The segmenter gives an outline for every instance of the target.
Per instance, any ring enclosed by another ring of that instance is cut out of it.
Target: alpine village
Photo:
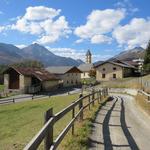
[[[140,3],[129,0],[117,1],[114,5],[112,0],[107,4],[103,0],[84,3],[64,0],[60,3],[52,1],[22,1],[16,0],[14,5],[10,0],[0,2],[0,103],[0,150],[56,150],[54,149],[63,150],[150,150],[150,27],[150,23],[149,16],[138,18],[138,14],[146,11],[147,7],[144,3],[144,1]],[[7,18],[7,15],[12,16],[12,18]],[[140,8],[133,8],[137,5]],[[17,11],[16,4],[19,5]],[[122,18],[126,22],[121,22]],[[75,41],[76,37],[80,38]]]

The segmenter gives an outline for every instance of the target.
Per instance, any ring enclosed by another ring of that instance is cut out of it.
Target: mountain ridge
[[[61,65],[68,66],[79,66],[84,61],[75,60],[71,58],[64,57],[58,56],[54,54],[46,48],[43,46],[36,43],[30,45],[26,47],[21,49],[17,47],[12,44],[0,43],[0,64],[9,64],[19,62],[23,60],[25,60],[29,59],[41,61],[44,65],[45,67],[50,66],[63,66]]]
[[[133,61],[131,60],[136,59],[140,58],[144,59],[145,51],[145,49],[141,47],[135,47],[135,48],[128,50],[122,52],[109,59],[110,60],[117,59],[125,61]]]

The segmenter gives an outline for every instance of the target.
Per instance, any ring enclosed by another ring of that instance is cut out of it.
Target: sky
[[[54,53],[58,55],[67,57],[71,57],[75,59],[80,59],[85,60],[85,54],[88,49],[90,49],[92,54],[93,62],[101,60],[105,60],[125,50],[140,46],[145,48],[150,38],[150,10],[149,8],[150,4],[150,0],[0,0],[0,43],[6,43],[13,44],[20,48],[22,48],[33,43],[37,43],[44,46]]]

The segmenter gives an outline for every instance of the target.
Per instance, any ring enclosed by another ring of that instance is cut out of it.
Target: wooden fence
[[[28,96],[16,97],[12,98],[8,98],[0,99],[0,106],[1,104],[5,104],[8,103],[6,104],[10,103],[14,103],[22,99],[27,99],[28,98],[34,100],[32,99],[41,98],[33,95],[30,95]]]
[[[141,90],[139,90],[137,96],[136,97],[136,101],[139,106],[148,114],[150,115],[150,94],[148,94],[145,92]]]
[[[88,107],[90,111],[92,105],[93,107],[96,100],[99,103],[101,103],[102,99],[107,97],[108,95],[108,91],[107,89],[103,89],[95,92],[93,89],[92,93],[85,96],[82,96],[80,93],[79,99],[75,101],[67,107],[61,111],[56,114],[53,114],[53,108],[50,108],[45,114],[45,123],[43,127],[42,128],[32,140],[28,143],[24,149],[25,150],[36,150],[44,139],[44,149],[47,150],[55,150],[59,145],[66,135],[70,129],[71,127],[72,129],[72,136],[74,133],[74,122],[79,118],[78,120],[81,121],[83,120],[83,110]],[[54,126],[56,122],[64,117],[68,112],[72,112],[72,119],[58,136],[54,141],[53,132]],[[75,111],[77,107],[79,107],[79,110],[76,114]],[[84,102],[87,101],[87,103]]]

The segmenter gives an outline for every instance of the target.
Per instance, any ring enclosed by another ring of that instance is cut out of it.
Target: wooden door
[[[19,73],[14,70],[10,70],[9,75],[9,89],[19,89]]]

